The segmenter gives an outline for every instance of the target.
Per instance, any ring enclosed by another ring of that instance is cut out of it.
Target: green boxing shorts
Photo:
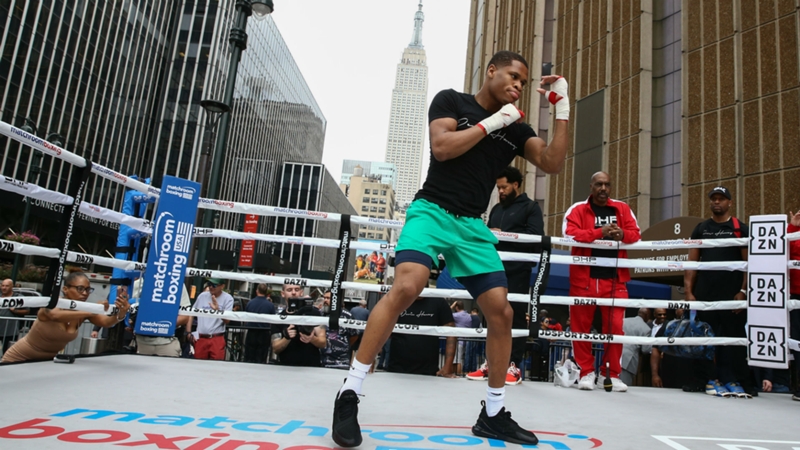
[[[435,204],[423,199],[418,199],[413,202],[407,211],[405,224],[403,228],[395,251],[412,250],[427,254],[436,265],[439,253],[444,256],[448,269],[453,277],[458,278],[494,272],[503,272],[504,268],[495,247],[498,240],[481,219],[454,215]]]

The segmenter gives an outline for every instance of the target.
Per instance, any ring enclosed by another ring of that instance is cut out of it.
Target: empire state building
[[[428,82],[428,69],[426,63],[426,55],[422,42],[422,27],[424,20],[421,2],[414,18],[414,30],[411,42],[404,51],[401,61],[397,66],[395,86],[392,93],[391,110],[386,149],[385,162],[395,164],[397,168],[396,195],[396,204],[401,211],[406,209],[419,189],[424,151],[424,140]]]

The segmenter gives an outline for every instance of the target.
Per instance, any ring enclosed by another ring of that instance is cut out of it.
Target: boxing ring
[[[0,448],[108,448],[129,447],[190,449],[331,449],[330,426],[334,396],[347,372],[330,369],[315,369],[123,355],[78,358],[73,365],[42,362],[0,366],[3,407],[0,411]],[[531,426],[541,440],[537,448],[573,449],[596,448],[621,449],[800,449],[800,432],[796,432],[797,405],[784,395],[761,395],[757,400],[723,399],[671,390],[631,387],[626,394],[558,388],[548,383],[527,382],[507,389],[506,404],[519,424]],[[396,449],[503,448],[520,446],[474,437],[471,432],[486,385],[465,380],[378,373],[368,376],[359,415],[364,437],[363,449]],[[81,213],[128,226],[142,233],[153,233],[151,222],[80,201],[80,190],[67,195],[6,177],[0,189],[68,206],[64,213]],[[160,190],[87,160],[1,122],[0,133],[104,178],[153,197],[160,196]],[[402,222],[309,211],[200,199],[200,208],[251,214],[402,227]],[[259,234],[195,227],[194,238],[245,239],[392,253],[393,246],[354,241]],[[717,270],[749,270],[747,262],[682,262],[549,256],[550,263],[662,269]],[[538,304],[596,304],[630,308],[649,307],[713,310],[747,308],[748,301],[704,302],[594,299],[538,295]],[[540,336],[552,339],[658,345],[752,345],[747,338],[657,338],[546,331]],[[147,263],[84,254],[57,248],[43,248],[0,239],[0,248],[8,252],[49,257],[64,262],[90,263],[126,270],[145,271]],[[623,244],[604,242],[581,244],[565,238],[551,238],[554,245],[649,250],[748,245],[749,239],[674,240]],[[237,321],[327,325],[328,318],[207,311],[186,307],[179,314],[220,317]],[[53,297],[5,299],[0,307],[55,307],[115,315],[117,310]],[[287,278],[186,267],[186,276],[210,277],[257,283],[282,284]],[[474,338],[487,335],[485,330],[398,325],[394,332]],[[337,280],[333,288],[386,292],[390,287]],[[471,298],[465,290],[425,288],[421,296]],[[500,240],[538,243],[542,237],[496,232]],[[500,252],[501,259],[539,262],[540,255]],[[331,280],[292,279],[309,287],[331,288]],[[363,330],[365,322],[341,319],[338,326]],[[509,294],[510,301],[531,303],[529,295]],[[800,238],[800,232],[782,237],[784,244]],[[786,301],[783,310],[799,308],[798,301]],[[797,342],[784,340],[779,346],[798,349]],[[782,268],[800,268],[800,261],[788,261]],[[528,330],[512,330],[514,336],[527,336]]]

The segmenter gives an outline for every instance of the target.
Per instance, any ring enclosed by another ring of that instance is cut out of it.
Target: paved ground
[[[79,359],[71,365],[48,362],[0,366],[0,445],[1,449],[120,448],[203,450],[208,449],[334,449],[329,432],[334,395],[345,375],[343,371],[157,358],[132,355],[119,355]],[[506,405],[519,423],[536,431],[541,440],[538,449],[571,449],[790,450],[800,448],[800,402],[792,402],[790,395],[766,394],[752,400],[724,399],[663,389],[633,388],[625,394],[557,388],[550,384],[529,382],[507,388]],[[388,450],[397,449],[523,448],[471,436],[470,429],[478,415],[486,384],[462,379],[451,379],[378,373],[367,377],[360,418],[365,439],[362,449]]]

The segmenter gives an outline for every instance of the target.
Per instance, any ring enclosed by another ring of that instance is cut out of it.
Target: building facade
[[[516,105],[526,113],[525,120],[543,139],[548,140],[549,121],[548,102],[542,102],[532,82],[542,74],[548,74],[552,41],[547,39],[546,27],[552,28],[552,21],[548,22],[542,20],[546,15],[545,8],[552,9],[553,2],[513,0],[507,1],[491,0],[479,1],[472,1],[465,73],[464,92],[474,94],[478,92],[483,84],[490,59],[499,50],[510,50],[521,54],[528,62],[531,81]],[[516,158],[513,164],[524,175],[522,189],[530,198],[543,204],[546,190],[546,174],[521,158]],[[494,191],[487,210],[499,200]]]
[[[570,146],[564,171],[547,177],[545,198],[546,232],[559,236],[564,213],[571,204],[589,195],[589,178],[594,171],[605,170],[612,176],[612,196],[630,204],[643,230],[661,221],[680,216],[708,217],[707,193],[716,185],[726,185],[734,195],[733,214],[745,220],[753,214],[784,213],[800,204],[800,192],[790,186],[800,173],[800,151],[796,151],[800,133],[800,71],[798,64],[798,9],[795,1],[661,0],[622,1],[584,0],[559,0],[521,1],[473,0],[465,87],[475,87],[485,67],[478,65],[498,49],[520,51],[533,66],[565,76],[569,80],[571,101]],[[535,119],[528,115],[529,123],[538,123],[541,136],[550,120],[546,105],[531,89],[520,101],[526,112],[543,107]],[[537,84],[540,76],[531,72],[530,84]]]
[[[395,220],[394,206],[396,202],[394,190],[390,184],[383,183],[380,179],[363,175],[356,169],[356,173],[351,176],[349,185],[340,185],[357,214],[365,217]],[[358,239],[390,242],[392,237],[390,228],[381,227],[372,225],[361,225],[358,231]]]
[[[64,148],[124,174],[148,178],[158,187],[164,175],[198,180],[200,155],[207,142],[207,117],[199,102],[203,99],[222,100],[230,57],[229,33],[236,15],[235,0],[187,0],[50,2],[34,0],[11,0],[0,3],[0,22],[4,29],[0,44],[0,103],[3,121],[20,127],[28,116],[42,138],[53,132],[63,136]],[[258,21],[253,15],[247,23],[248,44],[239,65],[219,197],[223,200],[275,205],[284,162],[321,163],[326,121],[271,17]],[[0,136],[1,170],[4,176],[37,182],[43,187],[63,192],[69,180],[68,166],[45,156],[38,181],[29,173],[34,156],[29,148]],[[73,242],[95,255],[114,250],[117,228],[88,222],[77,228]],[[123,194],[119,186],[101,177],[90,177],[86,200],[119,211]],[[57,229],[55,206],[36,203],[31,209],[32,227],[47,242]],[[211,267],[232,267],[240,242],[215,238],[207,258]],[[16,197],[0,208],[0,229],[19,229],[23,197]],[[242,215],[215,213],[215,227],[241,230]],[[274,219],[261,219],[258,231],[267,232],[275,227]],[[269,253],[268,243],[258,242],[255,256]]]
[[[125,174],[147,175],[146,166],[155,157],[151,147],[167,78],[167,68],[179,10],[175,1],[157,1],[144,5],[140,2],[55,2],[31,0],[0,1],[0,22],[3,32],[0,42],[0,109],[3,121],[20,128],[28,117],[39,137],[60,140],[66,149]],[[41,174],[32,174],[32,167],[39,158],[30,148],[0,136],[0,169],[5,176],[38,184],[47,189],[65,192],[70,178],[70,165],[45,155],[41,162]],[[82,219],[78,223],[71,242],[74,246],[95,254],[114,249],[117,226]],[[42,239],[43,245],[52,245],[57,234],[60,206],[34,200],[30,209],[30,229]],[[100,177],[89,177],[85,200],[117,211],[121,207],[123,191],[118,185]],[[9,229],[19,231],[25,198],[5,192],[0,214],[0,227],[4,236]]]
[[[428,81],[428,71],[426,63],[426,55],[422,42],[422,28],[424,17],[421,3],[415,15],[415,24],[411,44],[404,50],[401,62],[397,65],[395,85],[392,94],[389,128],[386,147],[385,162],[396,165],[398,172],[396,187],[396,200],[399,208],[405,209],[413,199],[420,187],[421,173],[423,158],[426,154],[424,147],[425,136]]]
[[[295,163],[289,162],[282,166],[276,206],[310,211],[331,212],[353,215],[358,214],[347,200],[328,171],[321,164]],[[336,261],[337,248],[326,248],[300,244],[281,244],[274,244],[274,252],[284,261],[286,269],[285,273],[300,274],[316,271],[328,272],[332,276]],[[274,220],[273,234],[334,239],[338,239],[340,226],[338,222],[328,222],[319,220],[279,217]]]
[[[362,176],[370,177],[378,179],[383,183],[391,185],[393,189],[396,189],[396,185],[398,174],[397,168],[393,163],[356,160],[343,160],[342,171],[340,184],[349,185],[351,176],[355,173],[357,167],[361,170]]]

